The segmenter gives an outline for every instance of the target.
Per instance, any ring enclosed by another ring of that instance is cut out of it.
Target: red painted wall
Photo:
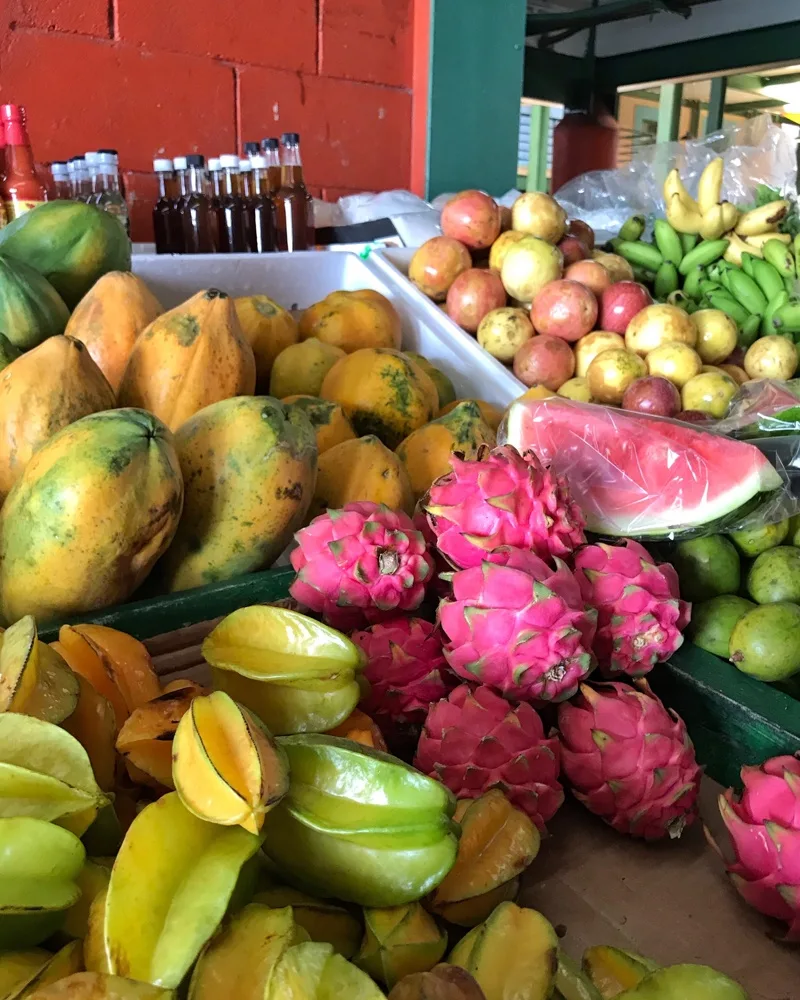
[[[315,195],[333,200],[348,192],[409,187],[411,150],[412,0],[6,0],[0,26],[0,99],[25,104],[37,161],[48,162],[102,146],[117,147],[131,200],[134,239],[151,239],[150,212],[155,186],[151,173],[153,156],[200,152],[208,156],[242,149],[242,142],[290,130],[300,132],[308,182]]]

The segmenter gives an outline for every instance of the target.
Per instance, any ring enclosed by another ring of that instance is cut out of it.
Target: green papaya
[[[6,255],[0,255],[0,331],[11,345],[22,351],[36,346],[49,337],[63,333],[69,318],[69,310],[61,297],[52,284],[35,269],[22,261]]]
[[[110,271],[129,271],[131,267],[131,244],[125,230],[116,218],[96,207],[73,201],[55,201],[45,203],[19,217],[0,231],[0,254],[22,262],[35,269],[49,281],[70,309],[74,308],[99,277]]]
[[[0,333],[0,371],[2,371],[22,354],[22,351],[17,347],[2,333]]]

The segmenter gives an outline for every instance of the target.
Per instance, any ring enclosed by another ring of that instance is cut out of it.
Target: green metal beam
[[[800,82],[800,73],[790,73],[792,74],[770,76],[770,75],[762,77],[762,86],[767,86],[789,84]]]
[[[764,85],[764,78],[758,74],[736,74],[728,77],[728,88],[733,89],[758,93]]]
[[[679,135],[683,88],[682,84],[664,83],[660,89],[656,139],[658,143],[676,141]]]
[[[705,129],[705,134],[708,135],[719,130],[722,126],[725,109],[725,100],[727,88],[727,77],[717,77],[711,80],[709,105],[706,118]]]
[[[690,110],[689,133],[692,138],[698,138],[700,133],[699,130],[700,120],[701,102],[695,100],[688,102]]]
[[[547,171],[547,160],[550,114],[547,105],[530,105],[530,135],[528,169],[526,184],[526,191],[546,192],[548,188]]]

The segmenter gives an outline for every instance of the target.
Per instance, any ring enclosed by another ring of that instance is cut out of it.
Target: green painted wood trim
[[[727,90],[727,77],[717,77],[711,80],[709,105],[705,125],[705,134],[708,135],[719,130],[722,126],[725,112],[725,101]]]
[[[550,121],[549,107],[545,105],[530,105],[530,136],[528,166],[526,185],[526,191],[548,192],[547,161]]]
[[[690,110],[690,118],[688,131],[693,139],[699,137],[700,131],[700,120],[701,102],[697,101],[688,102]]]
[[[429,198],[444,192],[476,187],[499,195],[516,186],[520,103],[523,80],[526,0],[506,0],[502,3],[489,3],[484,0],[432,0],[430,92],[427,193]]]
[[[676,141],[679,137],[680,121],[682,106],[683,85],[679,84],[665,83],[660,87],[656,142],[660,143]]]
[[[565,105],[568,109],[577,109],[586,105],[591,89],[591,72],[588,61],[549,50],[528,46],[525,51],[524,66],[523,95],[532,99],[543,100]]]

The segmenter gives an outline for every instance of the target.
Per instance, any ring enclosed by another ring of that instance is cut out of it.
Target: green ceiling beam
[[[728,88],[737,90],[758,93],[764,85],[764,79],[761,75],[755,74],[735,74],[728,77]]]
[[[705,134],[708,135],[719,130],[722,126],[724,117],[726,96],[728,81],[725,76],[713,78],[710,84],[710,96],[705,125]]]

